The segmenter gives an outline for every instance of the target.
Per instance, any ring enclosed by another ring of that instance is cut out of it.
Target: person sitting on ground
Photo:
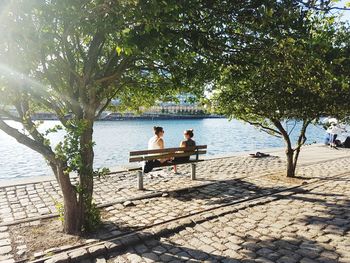
[[[180,147],[192,147],[196,146],[196,144],[194,140],[192,139],[194,135],[193,133],[193,129],[189,129],[184,131],[184,139],[186,140],[181,141],[179,148]],[[178,163],[185,162],[189,160],[190,158],[190,156],[185,156],[183,157],[178,157],[174,158],[173,163]],[[177,174],[177,168],[176,164],[173,167],[174,173]]]
[[[158,126],[154,126],[153,128],[154,132],[155,135],[149,139],[148,144],[148,150],[164,149],[165,146],[163,137],[164,133],[164,129],[162,127]],[[146,173],[151,172],[154,167],[163,163],[167,161],[169,159],[156,159],[158,160],[154,160],[146,161],[143,168],[143,171]]]
[[[340,134],[347,131],[346,130],[345,127],[343,127],[340,125],[336,123],[331,123],[326,132],[327,132],[329,140],[328,141],[329,145],[331,148],[335,148],[339,146],[341,146],[341,141],[337,139],[338,134]]]

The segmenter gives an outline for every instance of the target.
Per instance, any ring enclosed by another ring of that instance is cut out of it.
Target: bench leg
[[[143,171],[139,171],[137,172],[138,184],[138,190],[144,190],[143,183]]]
[[[196,164],[191,164],[191,180],[196,180]]]

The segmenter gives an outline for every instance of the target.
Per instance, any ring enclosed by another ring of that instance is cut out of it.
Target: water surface
[[[148,140],[153,134],[152,127],[156,125],[164,127],[165,133],[164,138],[166,147],[177,147],[182,139],[184,129],[193,128],[197,144],[208,144],[208,155],[213,155],[247,151],[254,151],[259,149],[284,146],[283,140],[266,134],[249,125],[236,120],[229,121],[226,119],[203,119],[201,120],[153,120],[96,122],[94,127],[95,153],[95,167],[114,167],[128,162],[128,155],[130,151],[146,149]],[[29,177],[47,175],[52,174],[43,157],[39,154],[20,144],[13,138],[0,131],[0,179],[8,178]],[[325,133],[321,127],[310,126],[307,131],[307,143],[318,142],[322,142]],[[50,135],[53,145],[63,138],[62,132]],[[45,121],[40,128],[44,130],[57,124],[57,121]],[[292,133],[294,139],[297,134]],[[12,121],[10,125],[15,125]]]

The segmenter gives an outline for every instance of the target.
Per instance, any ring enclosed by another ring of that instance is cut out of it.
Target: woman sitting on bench
[[[154,132],[155,135],[153,137],[149,139],[148,144],[148,150],[164,149],[164,139],[163,141],[164,130],[162,127],[158,126],[154,126],[153,128]],[[151,171],[156,166],[169,160],[167,159],[156,159],[158,160],[153,160],[145,162],[143,169],[144,172],[147,173]]]
[[[186,140],[181,141],[179,148],[180,147],[192,147],[196,146],[196,144],[194,140],[192,139],[194,135],[193,133],[193,129],[189,129],[184,131],[184,139]],[[185,162],[189,160],[190,158],[190,156],[186,156],[184,157],[178,157],[174,158],[173,163],[178,163]],[[177,168],[176,164],[173,166],[174,172],[176,175],[177,173]]]

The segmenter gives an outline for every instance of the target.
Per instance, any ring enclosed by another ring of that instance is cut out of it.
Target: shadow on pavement
[[[280,186],[272,187],[265,187],[256,185],[256,184],[245,181],[242,179],[234,179],[230,180],[220,181],[219,182],[206,186],[199,188],[191,189],[181,192],[172,193],[171,196],[181,201],[202,200],[207,200],[206,204],[210,205],[217,204],[224,204],[248,198],[257,197],[261,195],[274,193],[283,190],[287,189],[287,187]]]
[[[235,238],[229,238],[217,243],[221,249],[217,249],[215,244],[207,244],[203,242],[196,244],[186,243],[186,239],[174,241],[165,241],[153,239],[118,253],[109,255],[109,262],[121,263],[128,262],[212,262],[235,263],[242,262],[246,263],[253,262],[292,262],[325,262],[332,263],[338,262],[340,255],[335,252],[330,246],[323,245],[313,240],[309,240],[299,236],[295,237],[286,237],[282,239],[272,238],[257,239],[247,235],[241,241],[234,243]],[[180,242],[185,245],[179,244]]]

